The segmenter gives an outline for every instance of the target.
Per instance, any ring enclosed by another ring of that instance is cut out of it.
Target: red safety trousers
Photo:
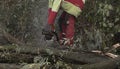
[[[60,33],[60,40],[65,39],[69,42],[65,45],[73,45],[73,41],[75,30],[75,26],[74,28],[75,22],[75,17],[72,15],[65,12],[63,12],[59,19]]]

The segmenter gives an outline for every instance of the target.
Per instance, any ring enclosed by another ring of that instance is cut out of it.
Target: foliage
[[[81,16],[77,19],[78,21],[78,23],[76,23],[76,28],[77,26],[76,33],[77,31],[76,38],[77,38],[75,42],[76,42],[77,46],[90,50],[94,49],[98,49],[102,50],[106,47],[112,46],[113,43],[112,38],[114,34],[115,33],[120,31],[120,23],[119,25],[120,19],[120,4],[119,4],[120,2],[118,2],[119,0],[118,1],[114,0],[110,1],[112,0],[94,0],[90,1],[92,0],[87,0],[86,4],[85,5],[85,9],[84,7],[82,14],[81,12]]]
[[[2,0],[0,1],[1,3],[0,8],[1,6],[0,15],[1,15],[0,20],[1,22],[0,23],[4,24],[5,27],[6,25],[6,31],[13,35],[13,36],[18,38],[18,39],[22,41],[24,40],[25,41],[29,41],[27,40],[31,39],[31,33],[32,25],[31,21],[32,23],[31,18],[31,10],[30,1],[22,0],[16,1],[18,0]]]

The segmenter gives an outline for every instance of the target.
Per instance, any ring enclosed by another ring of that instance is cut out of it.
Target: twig
[[[108,53],[114,50],[119,47],[120,47],[120,43],[116,43],[118,44],[114,44],[111,49],[110,49],[105,53]]]
[[[119,47],[120,47],[120,43],[118,43],[114,45],[106,52],[101,51],[97,50],[93,50],[92,52],[97,53],[103,55],[110,56],[108,57],[115,58],[119,56],[111,53],[110,52],[112,51]]]

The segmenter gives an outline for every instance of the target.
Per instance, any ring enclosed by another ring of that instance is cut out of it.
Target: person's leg
[[[59,23],[58,21],[60,30],[59,37],[60,41],[61,39],[65,38],[66,27],[65,22],[66,12],[63,12],[59,19]]]
[[[74,31],[75,17],[65,12],[63,12],[63,14],[61,16],[59,20],[60,32],[60,44],[63,45],[72,45],[73,44],[74,32],[76,31]]]
[[[71,15],[70,14],[67,22],[66,33],[66,37],[68,40],[68,45],[72,45],[73,43],[73,41],[75,30],[74,26],[75,22],[75,17]]]

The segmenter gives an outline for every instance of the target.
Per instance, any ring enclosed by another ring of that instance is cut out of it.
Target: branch
[[[0,32],[6,40],[10,42],[11,43],[18,44],[19,45],[23,45],[21,46],[25,45],[24,42],[22,42],[13,36],[9,33],[4,30],[6,30],[6,26],[2,23],[0,25]]]

